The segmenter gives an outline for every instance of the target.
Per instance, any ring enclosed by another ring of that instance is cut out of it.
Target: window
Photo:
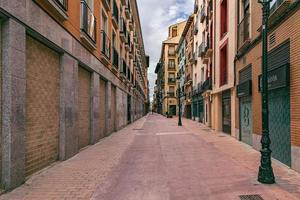
[[[177,27],[172,27],[172,37],[176,37],[177,35]]]
[[[102,17],[101,30],[105,32],[106,34],[108,31],[108,22],[107,17],[104,11],[102,13]]]
[[[221,49],[220,54],[220,86],[222,86],[226,84],[227,84],[228,80],[228,71],[227,54],[227,44]]]
[[[175,79],[175,74],[173,73],[169,73],[169,78]]]
[[[175,46],[174,45],[170,45],[168,50],[168,54],[172,56],[176,55],[175,54]]]
[[[221,25],[220,29],[221,27],[221,33],[220,37],[223,38],[223,37],[227,32],[227,19],[228,21],[227,17],[228,19],[227,6],[227,0],[223,0],[221,3],[221,13],[220,18],[221,16],[220,23],[221,21],[220,27]]]
[[[175,60],[173,59],[169,59],[169,64],[168,65],[170,69],[175,69]]]

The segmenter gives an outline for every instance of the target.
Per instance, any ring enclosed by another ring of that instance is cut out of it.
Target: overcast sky
[[[174,23],[179,22],[186,20],[193,10],[194,0],[137,0],[143,33],[144,44],[146,53],[150,56],[150,67],[148,71],[148,75],[150,84],[150,97],[152,101],[153,95],[153,91],[155,83],[156,75],[154,72],[155,68],[160,56],[161,51],[161,47],[162,41],[167,38],[168,30],[168,26]]]

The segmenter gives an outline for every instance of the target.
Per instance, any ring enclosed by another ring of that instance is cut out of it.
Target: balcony
[[[128,24],[129,26],[129,28],[132,32],[134,28],[133,23],[133,17],[131,16]]]
[[[114,0],[113,3],[113,8],[112,17],[112,21],[115,28],[118,28],[119,20],[119,11],[116,1]]]
[[[176,84],[176,79],[174,78],[168,78],[168,84]]]
[[[250,15],[248,14],[246,15],[245,15],[243,19],[238,25],[238,49],[240,49],[244,47],[248,44],[250,43],[250,30],[249,32],[250,26]]]
[[[113,70],[114,68],[117,72],[119,69],[119,56],[118,52],[114,47],[113,49]]]
[[[168,65],[168,70],[172,71],[176,71],[175,64],[174,62],[169,62]]]
[[[126,72],[127,74],[127,67],[126,63],[124,59],[122,59],[121,62],[121,67],[120,71],[121,69],[120,74],[121,79],[125,80],[127,75]]]
[[[121,0],[121,4],[124,6],[126,6],[126,0]]]
[[[199,46],[198,53],[198,57],[202,57],[205,56],[205,55],[207,48],[206,42],[202,42]]]
[[[132,59],[133,59],[134,55],[133,57],[134,49],[134,45],[132,44],[130,45],[129,54],[129,58]]]
[[[126,36],[127,32],[125,20],[122,18],[120,20],[120,38],[122,42],[126,42]]]
[[[206,17],[206,13],[205,8],[203,5],[200,12],[200,22],[203,23]]]
[[[131,14],[131,10],[129,0],[127,0],[127,2],[125,8],[125,15],[128,20],[130,19]]]
[[[110,58],[110,40],[105,32],[106,31],[101,31],[101,52],[103,56],[104,59],[105,57],[105,62],[106,60],[109,64]]]
[[[68,19],[67,11],[68,7],[68,0],[45,0],[45,5],[46,3],[51,11],[51,12],[55,13],[55,16],[58,16],[60,20],[64,21]]]
[[[207,46],[206,55],[204,55],[208,58],[211,58],[213,54],[212,43],[209,41],[211,41],[209,37],[207,40],[208,41]]]
[[[212,78],[210,77],[206,79],[207,80],[203,82],[205,83],[202,84],[203,93],[204,92],[208,90],[212,90]]]
[[[193,58],[192,61],[193,64],[197,64],[197,59],[196,52],[194,52],[192,58]]]
[[[81,1],[81,22],[80,20],[81,28],[81,39],[88,45],[94,49],[96,48],[96,19],[92,11],[88,6],[85,1]]]
[[[127,34],[125,44],[125,48],[128,52],[130,48],[130,34],[128,31]]]
[[[102,0],[103,7],[108,11],[110,9],[111,1],[109,0]]]
[[[209,14],[208,12],[209,19],[212,19],[213,13],[213,1],[211,0],[209,0],[208,6]]]
[[[194,35],[197,35],[198,33],[198,27],[199,26],[195,25],[194,30]]]
[[[193,82],[192,81],[190,74],[188,74],[185,78],[185,82],[184,80],[185,84],[185,85],[189,85]]]
[[[294,0],[277,0],[272,6],[270,10],[270,15],[269,22],[271,23],[278,17],[286,11],[289,6],[293,1]]]
[[[195,0],[194,7],[194,14],[197,14],[199,8],[198,1],[199,0]]]

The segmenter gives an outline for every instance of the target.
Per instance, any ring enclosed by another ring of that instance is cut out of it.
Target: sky
[[[156,65],[159,60],[161,49],[162,41],[167,40],[168,31],[168,27],[173,24],[182,21],[187,20],[188,16],[192,13],[194,5],[194,0],[137,0],[143,35],[145,49],[146,53],[150,56],[150,66],[148,70],[148,76],[150,84],[150,98],[152,102],[152,100],[156,77],[155,70]]]

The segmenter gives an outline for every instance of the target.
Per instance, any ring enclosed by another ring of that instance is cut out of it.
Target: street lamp
[[[178,116],[179,114],[178,119],[178,126],[182,126],[181,113],[181,96],[180,81],[180,76],[178,72],[176,79],[177,79],[178,87],[178,95],[177,93],[178,103],[179,111]]]
[[[269,120],[268,97],[268,45],[267,41],[268,35],[268,20],[270,12],[270,4],[271,0],[260,0],[258,1],[262,6],[262,11],[263,15],[262,22],[262,135],[261,142],[262,146],[261,151],[261,158],[258,176],[258,181],[265,184],[271,184],[275,183],[275,179],[272,167],[271,160],[271,155],[272,151],[270,150],[270,146],[271,142],[269,134]]]
[[[166,110],[167,114],[166,112],[167,118],[171,117],[169,115],[169,94],[171,93],[167,92],[167,97],[166,95],[167,103],[167,112]]]

